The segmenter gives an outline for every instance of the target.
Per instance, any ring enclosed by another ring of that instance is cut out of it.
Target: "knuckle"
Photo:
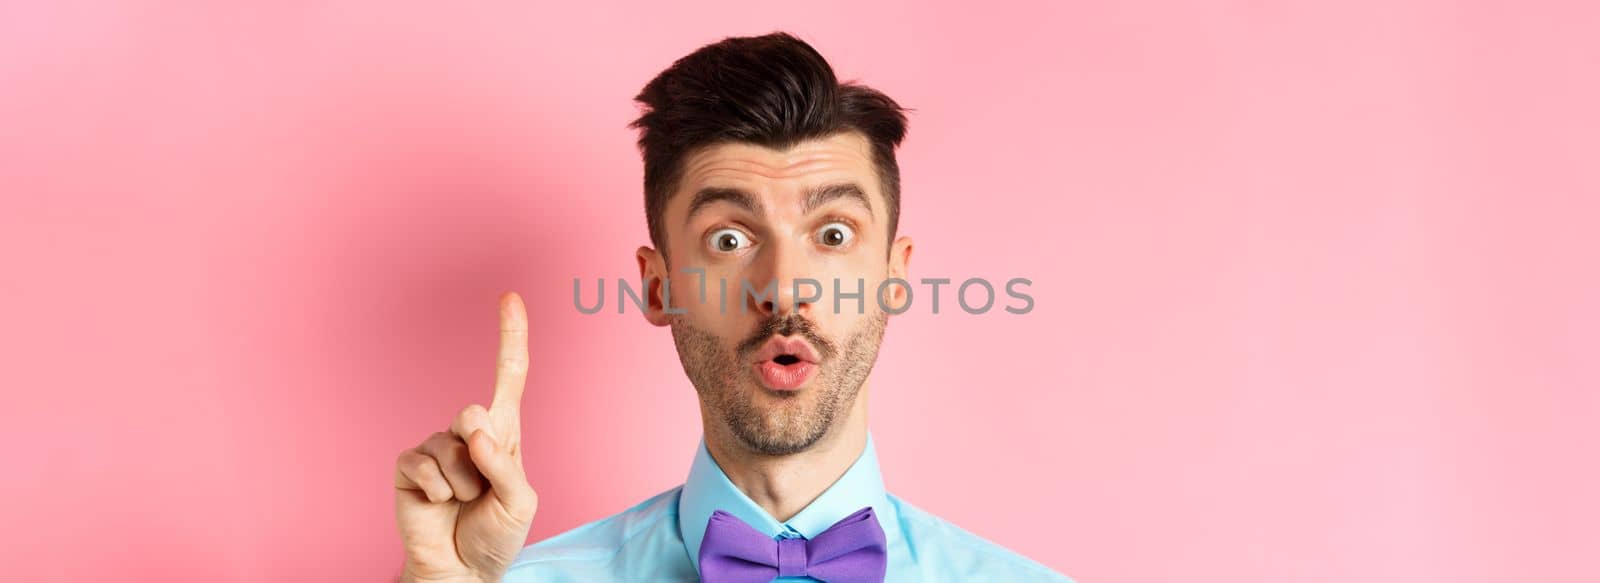
[[[487,415],[487,410],[482,405],[476,404],[472,404],[462,409],[457,416],[457,425],[464,426],[468,426]]]
[[[486,409],[480,405],[474,404],[462,410],[450,428],[450,432],[455,439],[464,439],[472,434],[474,430],[484,427],[488,424],[489,415]]]
[[[448,447],[449,442],[454,440],[454,435],[447,432],[435,432],[422,444],[421,448],[431,455],[437,455],[439,452]]]
[[[451,443],[441,452],[443,456],[454,462],[462,463],[470,467],[472,465],[470,459],[470,453],[467,444],[463,441],[459,439],[452,439]]]
[[[448,501],[452,498],[452,494],[447,484],[436,484],[432,487],[426,488],[425,492],[431,502],[439,503]]]
[[[443,439],[428,453],[435,458],[442,470],[453,470],[464,465],[470,467],[469,457],[465,453],[465,447],[461,440],[452,435],[447,439]]]
[[[397,468],[404,474],[410,477],[420,485],[427,477],[427,468],[432,459],[416,450],[409,450],[403,453],[397,461]]]

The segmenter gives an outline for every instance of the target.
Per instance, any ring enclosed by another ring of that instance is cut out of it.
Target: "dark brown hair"
[[[839,83],[829,63],[809,44],[783,31],[760,36],[726,38],[679,59],[648,83],[635,99],[643,106],[641,116],[627,127],[639,129],[638,145],[644,160],[645,211],[652,243],[666,255],[663,217],[668,201],[682,179],[684,158],[698,148],[729,142],[745,142],[780,150],[810,139],[825,138],[843,131],[859,131],[871,144],[875,166],[888,209],[890,241],[895,236],[899,215],[899,172],[894,151],[905,137],[907,121],[903,108],[881,92],[854,82]]]

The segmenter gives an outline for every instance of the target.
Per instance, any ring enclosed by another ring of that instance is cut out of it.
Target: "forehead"
[[[870,142],[857,132],[844,132],[828,137],[804,141],[787,150],[777,150],[749,143],[722,143],[700,149],[686,157],[679,193],[691,193],[708,186],[738,187],[762,196],[778,196],[795,195],[821,182],[853,181],[869,193],[877,193],[877,183]],[[674,199],[676,205],[687,204]]]

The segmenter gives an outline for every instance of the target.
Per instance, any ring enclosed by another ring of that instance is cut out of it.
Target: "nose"
[[[764,317],[784,317],[792,313],[809,315],[813,305],[821,296],[821,283],[809,277],[811,270],[804,249],[797,245],[773,242],[760,251],[750,272],[749,290],[741,290],[748,309]]]

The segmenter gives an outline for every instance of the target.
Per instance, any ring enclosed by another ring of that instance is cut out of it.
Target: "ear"
[[[643,315],[648,322],[656,326],[667,326],[671,321],[664,311],[663,288],[666,272],[663,256],[656,250],[647,246],[640,246],[635,253],[640,271],[640,278],[644,285],[646,308]]]
[[[910,284],[909,265],[913,250],[913,240],[908,236],[900,236],[890,245],[888,278],[898,278]],[[904,309],[905,303],[909,300],[908,291],[905,286],[895,285],[887,302],[897,310]]]

